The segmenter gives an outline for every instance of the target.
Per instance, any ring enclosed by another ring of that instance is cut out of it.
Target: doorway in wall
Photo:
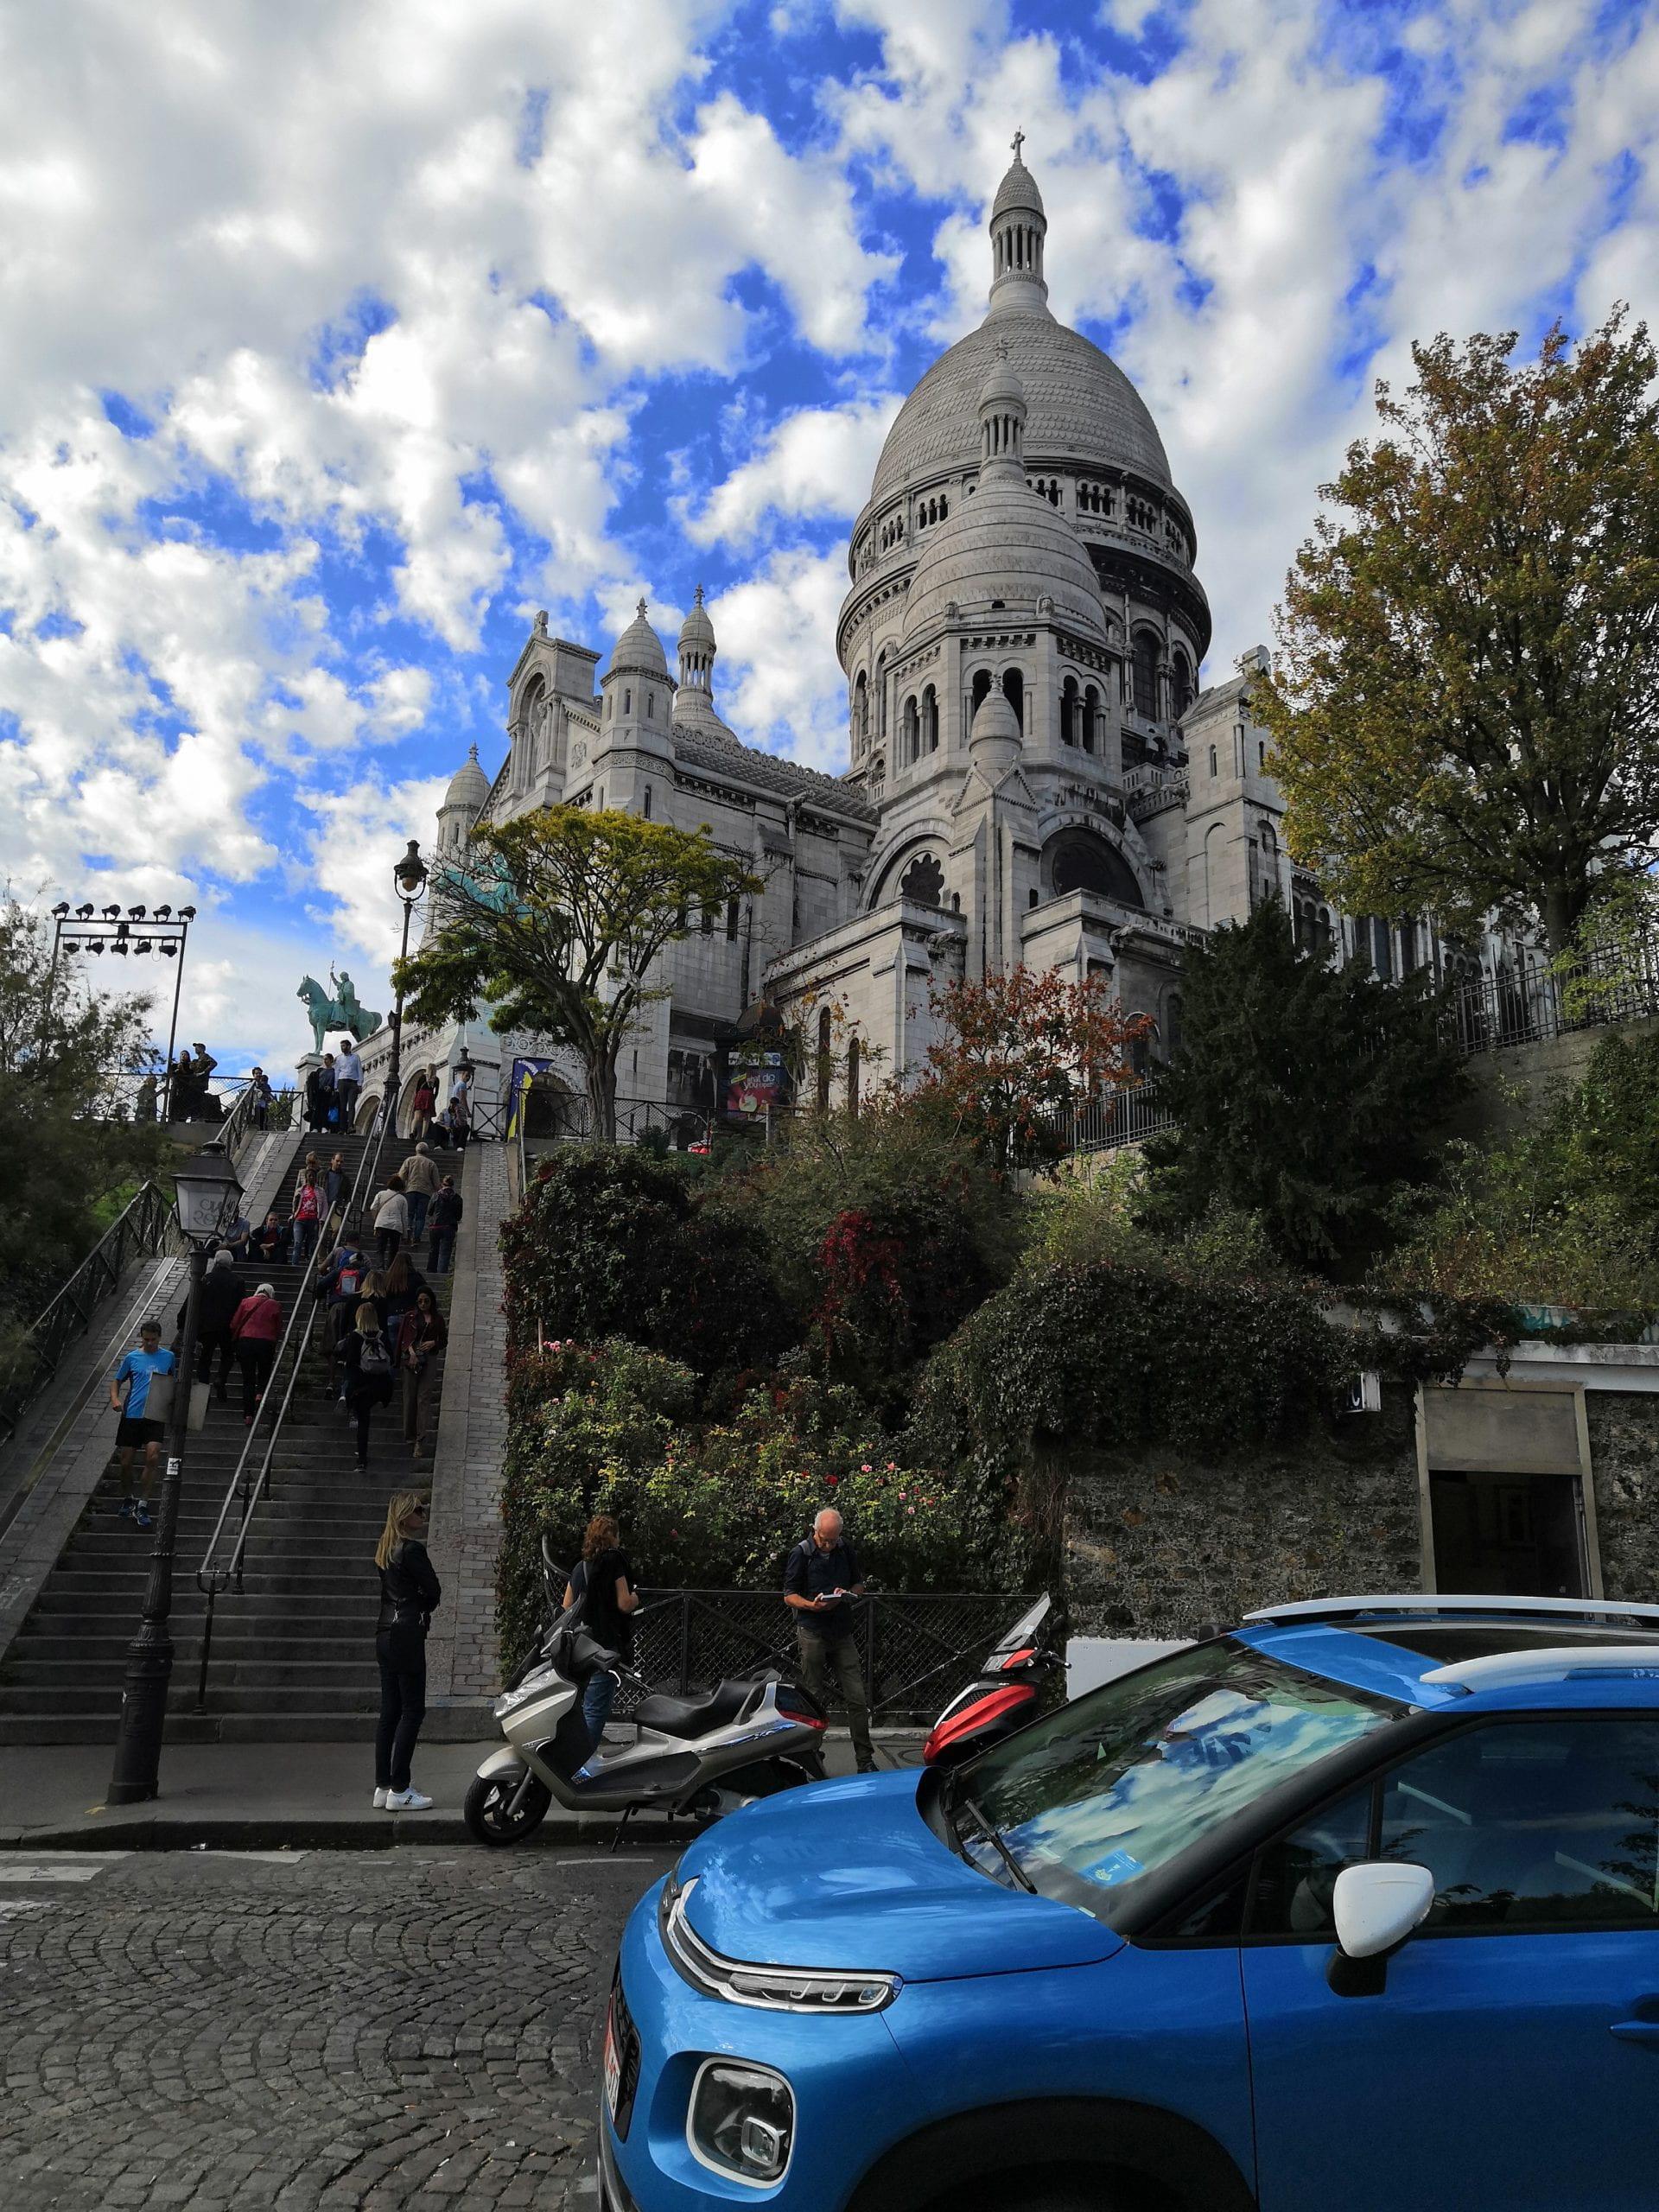
[[[1435,1580],[1441,1592],[1575,1598],[1589,1596],[1580,1476],[1576,1473],[1433,1470],[1429,1478]]]

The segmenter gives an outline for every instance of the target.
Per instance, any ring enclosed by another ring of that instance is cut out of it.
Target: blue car
[[[631,1917],[610,1999],[602,2065],[600,2188],[603,2212],[690,2212],[766,2203],[803,2212],[1650,2212],[1659,2202],[1659,1608],[1522,1598],[1339,1599],[1255,1613],[1232,1634],[1173,1653],[1041,1718],[954,1772],[902,1770],[813,1785],[748,1808],[698,1839]]]

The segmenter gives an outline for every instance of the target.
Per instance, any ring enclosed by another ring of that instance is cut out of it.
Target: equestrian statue
[[[333,1032],[349,1035],[359,1043],[381,1026],[382,1015],[365,1010],[359,1001],[349,974],[342,970],[337,977],[331,963],[329,973],[334,996],[309,975],[302,979],[296,995],[306,1003],[316,1053],[323,1052],[325,1036]]]

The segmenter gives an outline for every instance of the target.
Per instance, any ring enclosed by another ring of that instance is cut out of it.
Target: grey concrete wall
[[[1605,1594],[1636,1602],[1659,1603],[1659,1395],[1592,1391],[1586,1393],[1586,1402]]]
[[[1536,1043],[1507,1047],[1475,1055],[1469,1063],[1472,1084],[1471,1096],[1457,1123],[1456,1134],[1475,1139],[1513,1134],[1535,1122],[1560,1093],[1582,1081],[1597,1045],[1611,1033],[1608,1027],[1598,1027]],[[1618,1024],[1618,1033],[1635,1039],[1649,1033],[1659,1025],[1649,1020]]]
[[[1165,1639],[1189,1638],[1205,1624],[1235,1620],[1253,1606],[1310,1597],[1420,1586],[1421,1563],[1414,1414],[1410,1394],[1397,1388],[1386,1393],[1382,1414],[1344,1418],[1332,1433],[1316,1432],[1293,1446],[1230,1455],[1225,1463],[1196,1460],[1161,1449],[1132,1455],[1080,1454],[1068,1461],[1065,1544],[1068,1603],[1075,1630],[1085,1635]]]

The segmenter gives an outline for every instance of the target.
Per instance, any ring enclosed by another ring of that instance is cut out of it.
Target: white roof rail
[[[1659,1621],[1659,1605],[1611,1600],[1484,1594],[1394,1593],[1300,1601],[1254,1610],[1244,1616],[1245,1621],[1271,1623],[1344,1618],[1370,1613],[1411,1615],[1460,1614],[1510,1616],[1535,1614],[1588,1620],[1619,1618]]]
[[[1561,1681],[1570,1677],[1611,1674],[1659,1678],[1659,1643],[1626,1645],[1580,1645],[1499,1653],[1437,1667],[1421,1676],[1423,1683],[1469,1693]]]

